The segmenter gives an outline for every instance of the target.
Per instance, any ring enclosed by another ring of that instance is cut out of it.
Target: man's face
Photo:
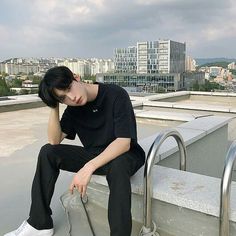
[[[64,90],[56,89],[55,87],[54,91],[57,97],[59,98],[60,102],[69,106],[82,106],[86,104],[88,99],[87,91],[84,85],[76,79],[77,80],[73,80],[68,89]]]

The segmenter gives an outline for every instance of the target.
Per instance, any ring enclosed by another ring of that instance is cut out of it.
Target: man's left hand
[[[81,196],[84,197],[86,193],[88,183],[89,183],[93,173],[95,170],[94,165],[90,163],[89,162],[75,174],[71,183],[69,189],[72,195],[75,186],[78,190]]]

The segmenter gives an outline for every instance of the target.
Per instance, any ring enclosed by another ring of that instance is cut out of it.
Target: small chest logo
[[[93,109],[94,114],[96,112],[98,112],[98,109]]]

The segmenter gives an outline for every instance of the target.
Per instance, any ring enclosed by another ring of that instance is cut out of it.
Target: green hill
[[[205,64],[209,63],[224,62],[228,62],[228,64],[232,62],[236,61],[236,59],[230,58],[193,58],[195,59],[198,66],[203,66]]]
[[[229,62],[224,61],[220,61],[216,62],[206,63],[198,67],[207,67],[216,66],[224,68],[228,69],[227,68],[228,64],[231,64]]]

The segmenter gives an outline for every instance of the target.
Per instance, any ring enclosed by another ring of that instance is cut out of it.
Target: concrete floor
[[[0,179],[1,183],[0,206],[0,235],[13,230],[21,224],[23,220],[27,218],[30,205],[30,193],[31,185],[37,161],[37,157],[40,147],[47,142],[47,124],[49,113],[49,109],[45,107],[31,109],[0,113]],[[66,217],[62,207],[61,206],[59,200],[60,195],[67,190],[73,174],[68,172],[61,172],[57,182],[51,206],[54,213],[53,215],[55,230],[55,236],[63,236],[67,235],[67,228]],[[138,120],[138,137],[143,138],[153,134],[160,130],[170,126],[175,126],[179,124],[178,122],[171,122]],[[235,138],[236,123],[233,121],[230,131],[230,140]],[[107,213],[96,209],[96,211],[101,213],[103,220]],[[78,139],[74,141],[66,141],[66,143],[75,143],[80,144]],[[183,112],[180,110],[175,110],[175,112]],[[75,222],[80,220],[75,217]],[[155,110],[158,108],[151,108]]]
[[[21,224],[23,220],[27,219],[30,205],[30,196],[31,184],[35,170],[37,161],[37,157],[40,147],[47,142],[47,124],[49,113],[49,109],[45,107],[31,109],[0,113],[0,170],[1,189],[0,202],[0,236],[16,228]],[[60,195],[67,190],[73,175],[72,173],[62,171],[57,182],[51,206],[54,214],[53,215],[55,230],[55,236],[63,236],[67,235],[67,226],[65,213],[59,201]],[[177,126],[179,122],[174,123],[156,122],[153,121],[149,122],[142,121],[138,121],[138,136],[142,138],[150,135],[170,125]],[[77,138],[75,141],[65,141],[65,143],[74,143],[81,144]],[[107,215],[104,212],[100,214]]]
[[[0,140],[1,144],[0,149],[0,176],[1,184],[0,207],[0,235],[12,230],[19,226],[25,218],[27,220],[30,204],[30,195],[31,183],[33,178],[37,160],[37,155],[40,148],[46,141],[46,128],[48,112],[48,109],[42,108],[38,108],[36,109],[24,110],[13,112],[0,113]],[[66,229],[64,212],[58,200],[60,195],[67,189],[71,179],[70,173],[63,172],[58,180],[54,196],[52,202],[52,208],[54,212],[53,216],[55,225],[57,225],[55,235],[66,236],[65,227]]]

